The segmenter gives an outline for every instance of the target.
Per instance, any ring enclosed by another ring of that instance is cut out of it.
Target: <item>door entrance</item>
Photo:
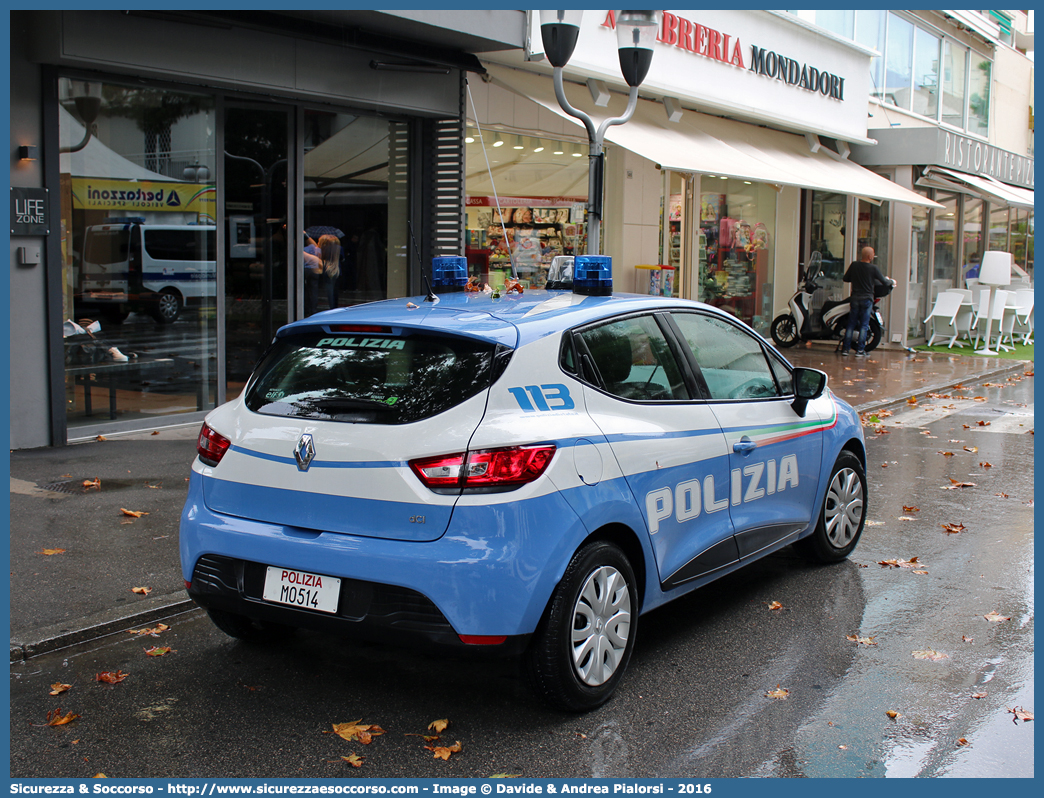
[[[224,287],[226,374],[226,397],[231,398],[239,394],[253,367],[279,327],[291,320],[290,299],[293,282],[290,277],[292,246],[303,247],[303,233],[288,229],[288,167],[291,118],[289,109],[229,105],[224,112],[224,216],[228,227],[224,255]]]

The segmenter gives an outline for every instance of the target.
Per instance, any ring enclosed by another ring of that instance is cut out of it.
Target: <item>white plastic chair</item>
[[[1034,291],[1030,289],[1020,289],[1015,292],[1016,296],[1015,301],[1016,310],[1013,330],[1014,334],[1021,334],[1021,342],[1028,345],[1033,343],[1032,337],[1033,329]]]
[[[987,288],[980,293],[976,311],[976,317],[971,327],[975,332],[975,347],[978,348],[980,338],[985,337],[987,349],[993,334],[997,334],[997,349],[1001,348],[1006,333],[1011,337],[1012,329],[1005,331],[1005,323],[1010,322],[1013,326],[1014,318],[1014,306],[1008,306],[1008,291],[998,290],[992,291],[992,314],[990,314],[988,303],[991,294]],[[990,329],[986,331],[987,321],[990,320]]]
[[[972,296],[973,292],[968,289],[948,289],[945,293],[958,294],[961,298],[961,305],[955,320],[958,338],[966,338],[970,343],[972,325],[974,316],[973,309]],[[956,344],[963,347],[964,343],[957,339]]]
[[[979,280],[976,278],[969,278],[965,280],[966,288],[973,290],[977,288],[979,284]]]
[[[956,318],[959,313],[962,298],[960,294],[943,291],[936,296],[934,305],[929,315],[923,322],[927,325],[931,324],[931,333],[927,345],[932,346],[936,337],[949,337],[948,347],[952,348],[958,334],[956,323]]]

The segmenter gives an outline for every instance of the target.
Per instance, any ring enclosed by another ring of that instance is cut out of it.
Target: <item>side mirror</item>
[[[800,417],[804,417],[808,402],[821,396],[826,388],[828,378],[826,373],[819,370],[799,367],[794,369],[792,376],[795,389],[795,398],[792,404],[793,409]]]

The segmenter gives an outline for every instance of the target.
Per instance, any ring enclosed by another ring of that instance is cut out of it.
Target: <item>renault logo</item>
[[[307,471],[311,463],[315,456],[315,450],[312,435],[307,433],[302,435],[294,451],[295,457],[299,471]]]

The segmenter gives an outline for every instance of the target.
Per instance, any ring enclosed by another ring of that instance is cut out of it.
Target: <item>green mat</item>
[[[1034,346],[1017,343],[1012,351],[1001,350],[997,355],[989,356],[977,355],[974,346],[967,342],[963,348],[955,345],[952,349],[945,345],[923,346],[914,347],[918,351],[942,353],[946,354],[996,358],[1017,360],[1034,361]]]

